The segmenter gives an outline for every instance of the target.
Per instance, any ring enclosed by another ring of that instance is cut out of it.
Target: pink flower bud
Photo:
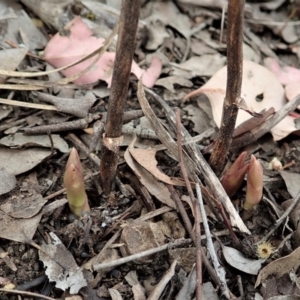
[[[90,208],[88,202],[87,196],[85,190],[84,178],[83,173],[83,169],[76,149],[72,147],[66,167],[64,177],[64,186],[66,189],[67,197],[70,209],[76,216],[81,216],[83,211],[90,211]]]
[[[245,175],[248,170],[249,166],[249,164],[245,164],[245,158],[247,154],[247,152],[242,152],[225,174],[221,182],[225,190],[229,197],[231,197],[235,194],[242,183]]]
[[[247,185],[246,196],[245,201],[243,207],[246,210],[252,210],[260,201],[262,197],[263,187],[263,169],[260,162],[256,159],[254,155],[251,155],[251,160],[249,165],[249,169],[247,179]]]

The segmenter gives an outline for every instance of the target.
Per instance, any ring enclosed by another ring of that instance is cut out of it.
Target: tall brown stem
[[[232,140],[232,136],[235,126],[241,94],[243,58],[242,45],[243,37],[243,24],[244,4],[244,0],[229,0],[228,5],[228,17],[227,40],[227,85],[225,98],[223,108],[223,114],[219,137],[216,142],[213,152],[210,158],[210,165],[217,175],[221,173],[225,165],[226,159]]]
[[[100,179],[103,191],[105,195],[109,195],[111,192],[113,182],[115,178],[116,171],[119,154],[119,148],[122,138],[123,114],[125,102],[127,97],[131,68],[135,47],[135,40],[138,23],[140,8],[140,1],[123,0],[122,3],[119,25],[117,46],[112,81],[106,124],[105,125],[105,134],[103,138],[103,143],[100,170]]]

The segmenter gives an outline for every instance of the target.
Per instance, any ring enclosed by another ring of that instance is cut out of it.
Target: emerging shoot
[[[245,175],[248,170],[249,166],[249,164],[245,164],[245,159],[247,152],[242,152],[232,165],[226,172],[221,182],[228,196],[231,197],[235,194],[242,183]]]
[[[245,201],[243,207],[246,210],[253,210],[254,206],[256,206],[260,201],[262,197],[263,187],[263,169],[260,162],[256,159],[254,155],[251,155],[251,160],[249,165],[249,169],[247,179],[247,185],[246,196]]]
[[[76,149],[72,147],[66,166],[64,177],[64,186],[66,189],[67,197],[69,205],[71,212],[75,214],[79,218],[84,211],[90,211],[90,208],[88,202],[87,196],[85,190],[84,178],[83,173],[83,169]]]

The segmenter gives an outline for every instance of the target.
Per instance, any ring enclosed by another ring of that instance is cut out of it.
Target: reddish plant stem
[[[140,8],[140,1],[123,0],[122,3],[119,25],[117,46],[116,51],[116,56],[114,66],[107,118],[105,126],[105,136],[103,140],[103,147],[100,168],[100,180],[104,194],[108,196],[111,192],[116,173],[117,164],[119,156],[119,146],[122,134],[123,114],[125,103],[127,97],[131,68],[135,47],[135,39],[137,30]]]
[[[228,17],[227,40],[227,85],[225,98],[223,106],[223,114],[219,137],[216,142],[213,152],[210,158],[210,165],[217,175],[220,175],[225,165],[227,154],[231,145],[232,137],[235,126],[241,94],[242,77],[243,57],[242,47],[243,35],[244,0],[229,0],[228,5]]]

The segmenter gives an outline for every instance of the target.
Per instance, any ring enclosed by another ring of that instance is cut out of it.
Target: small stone
[[[126,245],[120,248],[120,249],[123,256],[131,255],[137,253],[153,248],[163,245],[165,241],[165,237],[158,224],[150,222],[142,221],[137,221],[139,222],[134,222],[130,225],[124,228],[121,236],[120,241]]]
[[[191,270],[193,265],[196,261],[196,248],[194,247],[190,247],[192,248],[184,248],[170,249],[169,252],[170,258],[169,256],[169,261],[172,262],[176,259],[177,261],[178,266],[182,267],[183,268],[185,272],[190,273]]]
[[[40,264],[37,262],[35,262],[33,266],[33,270],[35,271],[39,271],[40,269]]]

